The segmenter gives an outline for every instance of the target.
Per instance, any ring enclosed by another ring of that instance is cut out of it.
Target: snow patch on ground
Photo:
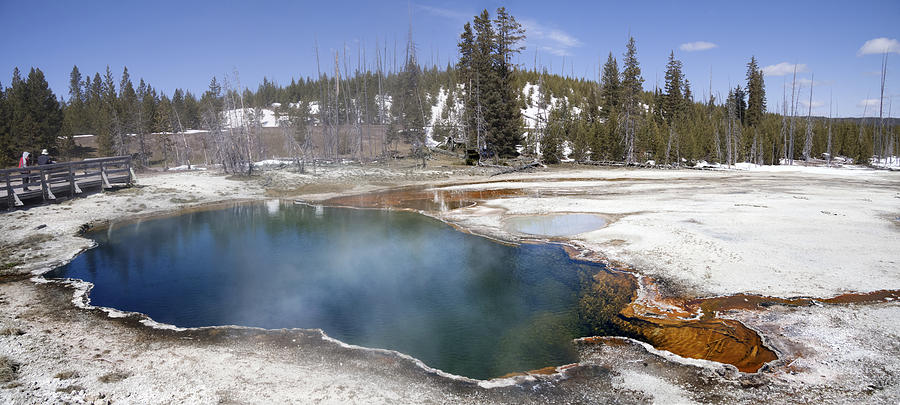
[[[884,158],[874,158],[870,159],[870,162],[873,166],[895,170],[900,170],[900,157],[896,156],[891,156]]]

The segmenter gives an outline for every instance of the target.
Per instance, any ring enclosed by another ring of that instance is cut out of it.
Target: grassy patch
[[[18,261],[15,261],[11,262],[4,262],[0,263],[0,273],[10,270],[16,267],[17,266],[24,264],[24,262]]]
[[[114,372],[108,373],[98,378],[98,381],[105,383],[112,383],[122,381],[132,375],[126,372]]]
[[[52,235],[44,233],[37,233],[28,236],[19,244],[22,245],[39,244],[53,239]]]
[[[64,371],[57,374],[53,377],[61,380],[65,380],[78,377],[81,376],[76,371],[70,370],[68,371]]]
[[[61,392],[71,394],[77,392],[83,391],[86,389],[85,388],[78,385],[70,385],[65,387],[59,388],[56,389],[56,392]]]
[[[174,197],[176,198],[171,198],[169,201],[176,204],[183,204],[194,203],[200,201],[197,197],[183,198]]]
[[[138,206],[130,209],[127,211],[135,213],[144,211],[147,207],[145,203],[144,205],[143,203]]]
[[[249,181],[253,180],[256,176],[249,176],[242,174],[233,174],[225,177],[227,180],[240,181]]]
[[[139,194],[143,192],[142,188],[145,186],[131,186],[133,187],[129,187],[117,189],[112,192],[116,195],[130,195]]]
[[[5,327],[7,328],[0,329],[0,335],[7,336],[19,336],[25,334],[25,332],[18,328],[12,327]]]
[[[0,383],[6,383],[11,382],[17,378],[17,373],[20,366],[19,364],[15,362],[4,356],[0,356]]]

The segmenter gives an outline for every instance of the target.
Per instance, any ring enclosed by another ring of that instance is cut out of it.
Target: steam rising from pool
[[[148,314],[155,320],[183,327],[238,325],[272,328],[321,328],[331,337],[362,346],[392,349],[415,356],[432,367],[475,378],[490,378],[509,373],[565,364],[577,361],[572,339],[582,335],[577,310],[580,288],[603,266],[571,260],[562,248],[552,245],[506,245],[458,231],[439,221],[416,213],[297,205],[270,201],[262,204],[237,204],[224,209],[204,211],[122,225],[88,235],[100,245],[53,272],[52,276],[78,278],[96,284],[90,295],[92,304]]]

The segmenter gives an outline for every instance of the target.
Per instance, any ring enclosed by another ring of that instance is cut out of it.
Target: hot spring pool
[[[574,261],[557,245],[509,245],[461,232],[437,220],[410,212],[319,207],[271,201],[266,203],[244,204],[118,225],[87,235],[99,244],[47,276],[83,279],[95,285],[89,296],[93,305],[145,313],[157,321],[183,327],[238,325],[271,328],[321,328],[331,337],[356,345],[397,350],[447,372],[480,379],[574,362],[576,355],[572,339],[583,335],[577,312],[580,289],[602,265]]]

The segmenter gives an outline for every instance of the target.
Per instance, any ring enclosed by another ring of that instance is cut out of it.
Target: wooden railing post
[[[48,198],[48,188],[45,179],[44,173],[44,169],[42,168],[38,168],[39,172],[42,194],[42,198],[45,202]]]
[[[7,191],[7,208],[11,210],[14,205],[14,192],[11,185],[10,176],[10,172],[6,172],[5,180]]]
[[[68,166],[68,178],[70,187],[70,191],[69,194],[70,198],[76,194],[75,187],[75,178],[74,165],[70,164]]]

